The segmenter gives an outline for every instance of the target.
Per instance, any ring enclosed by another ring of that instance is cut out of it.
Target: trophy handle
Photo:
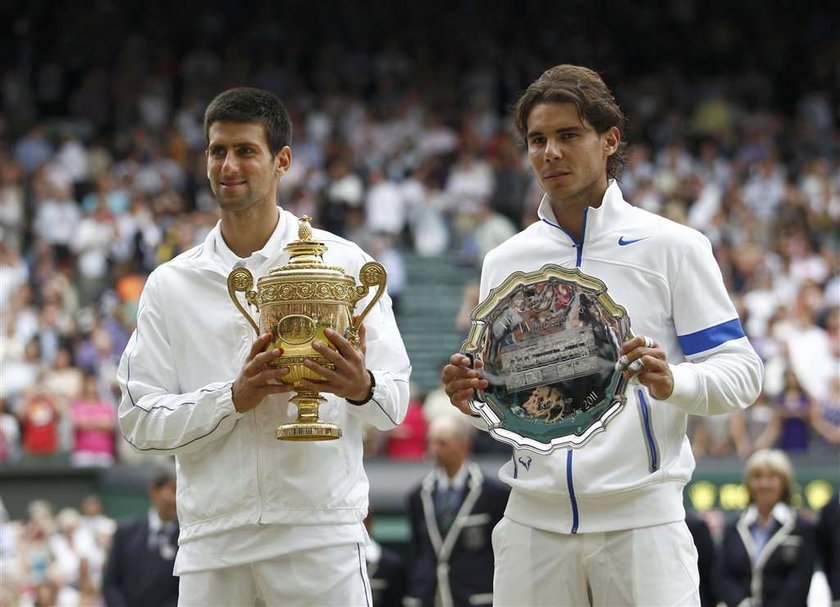
[[[246,299],[258,307],[256,299],[257,294],[252,289],[254,283],[253,276],[247,268],[237,268],[230,273],[227,280],[227,286],[229,294],[236,307],[249,322],[258,336],[260,332],[257,324],[248,312],[243,307],[236,296],[236,292],[245,292]]]
[[[378,288],[375,294],[360,315],[358,315],[350,328],[349,334],[351,338],[357,336],[363,321],[366,316],[381,297],[385,291],[387,280],[387,274],[383,265],[375,261],[364,264],[360,271],[359,279],[362,284],[355,288],[354,304],[363,298],[367,295],[371,286],[377,285]]]

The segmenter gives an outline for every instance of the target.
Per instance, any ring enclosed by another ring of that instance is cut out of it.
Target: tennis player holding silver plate
[[[470,332],[461,349],[467,354],[481,358],[484,365],[484,378],[490,383],[470,406],[488,423],[491,434],[501,441],[539,453],[549,453],[557,448],[582,446],[603,429],[624,405],[626,384],[619,352],[621,344],[631,338],[630,322],[625,309],[610,299],[604,282],[575,270],[549,264],[534,272],[516,272],[491,293],[473,312]]]
[[[512,489],[503,520],[493,529],[494,563],[493,605],[617,607],[659,605],[699,607],[697,552],[684,520],[683,491],[695,466],[686,430],[688,416],[729,413],[750,406],[761,390],[762,363],[745,336],[708,238],[693,229],[645,211],[625,199],[619,181],[623,159],[625,116],[599,74],[583,66],[557,65],[531,83],[515,104],[514,123],[526,146],[528,162],[544,193],[534,223],[487,253],[482,263],[480,299],[485,302],[477,309],[473,351],[482,355],[481,361],[456,352],[442,371],[442,380],[451,403],[460,413],[499,418],[495,436],[504,430],[509,443],[526,438],[529,447],[516,448],[498,474]],[[627,313],[623,318],[584,276],[546,272],[549,263],[598,278]],[[627,387],[624,407],[620,380],[611,372],[610,362],[634,388]],[[486,404],[468,404],[483,395]],[[545,304],[544,299],[554,299],[555,310]],[[474,419],[477,426],[488,426],[484,419]],[[629,338],[630,319],[636,336]],[[546,296],[548,287],[560,293]],[[492,303],[492,296],[508,301]]]

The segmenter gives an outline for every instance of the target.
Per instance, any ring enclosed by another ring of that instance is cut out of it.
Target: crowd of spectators
[[[293,168],[281,181],[281,205],[359,243],[388,266],[399,321],[399,296],[405,281],[400,255],[453,256],[464,264],[480,264],[485,252],[533,220],[540,195],[504,108],[544,68],[566,59],[603,67],[629,120],[631,151],[621,187],[631,202],[702,230],[710,239],[749,336],[767,366],[767,383],[760,403],[742,414],[695,421],[690,429],[697,457],[747,454],[773,444],[791,452],[819,453],[840,446],[840,260],[836,227],[840,213],[840,166],[836,67],[833,73],[823,24],[813,16],[791,16],[793,27],[808,34],[795,43],[769,34],[744,50],[734,27],[764,33],[768,17],[726,20],[720,11],[701,21],[693,1],[681,0],[658,16],[640,7],[602,16],[615,35],[599,38],[582,26],[596,19],[584,5],[559,28],[566,37],[532,30],[543,16],[536,2],[511,21],[510,8],[479,9],[469,2],[454,3],[451,22],[439,23],[422,7],[386,10],[368,20],[344,6],[330,15],[278,14],[270,7],[228,15],[223,3],[192,15],[164,15],[153,5],[100,3],[89,13],[35,5],[10,17],[14,32],[0,47],[4,63],[0,141],[0,462],[59,457],[85,467],[136,458],[115,430],[115,368],[132,328],[144,279],[156,265],[201,242],[218,218],[204,170],[203,108],[213,95],[231,85],[253,85],[276,91],[287,103],[294,123]],[[423,457],[423,397],[417,394],[409,425],[378,442],[375,450],[399,457]],[[785,49],[804,60],[759,61],[770,48]],[[725,68],[725,58],[744,51],[745,63],[736,70]],[[661,25],[670,28],[655,44],[643,36]],[[779,79],[796,66],[797,85],[783,87]],[[411,23],[399,37],[382,35],[401,22]],[[170,41],[192,26],[189,45]],[[640,43],[629,50],[621,41],[636,34]],[[657,60],[658,54],[679,50],[674,61]],[[689,30],[696,35],[682,47],[678,34]],[[704,72],[696,54],[707,50]],[[464,35],[468,22],[480,30]]]
[[[84,498],[78,508],[67,507],[55,512],[54,506],[46,500],[34,500],[29,505],[26,519],[18,521],[10,520],[0,500],[0,563],[3,573],[0,583],[0,604],[15,607],[31,605],[37,607],[72,606],[81,607],[99,607],[101,603],[102,578],[112,535],[115,528],[115,521],[104,513],[101,501],[95,494]]]
[[[749,337],[766,363],[767,381],[760,402],[741,414],[694,420],[689,430],[697,457],[744,457],[768,445],[817,458],[840,450],[840,128],[840,81],[833,19],[793,8],[769,11],[755,0],[728,7],[677,0],[650,9],[632,1],[602,12],[597,3],[574,2],[553,27],[556,7],[548,2],[508,3],[451,2],[446,19],[425,3],[384,6],[368,16],[340,3],[329,12],[267,4],[255,10],[209,1],[200,12],[152,3],[102,1],[89,10],[38,2],[0,11],[10,35],[0,36],[0,465],[58,460],[79,466],[106,466],[138,459],[116,431],[116,365],[130,334],[145,278],[154,267],[201,241],[218,219],[204,169],[203,109],[212,96],[229,86],[250,85],[271,89],[287,102],[294,124],[293,169],[281,182],[281,205],[355,241],[387,265],[396,306],[405,281],[400,255],[448,256],[478,266],[485,252],[534,219],[540,195],[505,109],[522,87],[551,65],[568,60],[603,70],[630,122],[631,153],[621,184],[629,201],[700,229],[709,237]],[[4,571],[0,604],[99,605],[102,569],[113,524],[93,496],[77,508],[54,511],[47,502],[34,501],[25,521],[9,521],[0,508],[0,562]],[[372,436],[368,452],[395,460],[424,458],[426,423],[449,400],[439,391],[413,395],[407,421],[388,436]],[[465,285],[466,310],[474,303],[475,285]],[[493,441],[478,441],[477,452],[494,450]]]

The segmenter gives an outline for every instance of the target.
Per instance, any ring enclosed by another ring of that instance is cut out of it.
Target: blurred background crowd
[[[587,64],[601,72],[629,119],[630,156],[620,184],[628,201],[701,230],[709,237],[748,336],[766,364],[766,386],[759,403],[741,414],[693,420],[689,431],[697,458],[744,457],[765,446],[819,459],[837,458],[840,444],[840,51],[837,16],[788,2],[771,11],[755,0],[730,4],[676,0],[655,4],[562,2],[506,3],[453,2],[445,17],[427,3],[385,5],[368,15],[343,2],[326,11],[275,2],[251,9],[224,0],[204,3],[201,10],[151,3],[99,0],[83,11],[68,3],[29,2],[25,8],[0,8],[0,398],[0,465],[109,466],[138,460],[116,430],[116,365],[131,332],[145,278],[154,267],[201,242],[218,217],[205,174],[203,111],[212,96],[230,86],[249,85],[270,89],[285,100],[294,124],[293,169],[282,179],[280,205],[358,243],[387,266],[399,324],[410,321],[404,295],[407,262],[419,259],[429,271],[410,280],[434,284],[436,267],[456,265],[477,270],[486,252],[534,220],[540,193],[506,109],[519,92],[546,68],[562,62]],[[369,456],[396,460],[425,458],[425,426],[446,400],[433,385],[417,385],[407,422],[390,435],[371,435]],[[54,519],[53,560],[68,558],[61,539],[68,529],[89,529],[83,545],[96,546],[110,529],[92,500],[80,510],[63,511]],[[463,283],[463,314],[450,322],[452,333],[465,331],[476,285]],[[95,578],[102,559],[94,554],[74,577],[76,589]],[[437,368],[449,349],[418,358],[410,352],[415,370]],[[25,549],[37,552],[48,539],[35,533]],[[503,446],[479,440],[478,452],[505,451]],[[34,522],[47,506],[36,502],[29,511]]]

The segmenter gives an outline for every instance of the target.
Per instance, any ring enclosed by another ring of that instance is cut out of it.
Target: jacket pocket
[[[794,563],[798,560],[800,551],[802,544],[802,538],[798,536],[790,536],[784,539],[778,549],[780,552],[782,560],[787,564],[790,565]]]
[[[491,516],[487,513],[478,513],[469,515],[463,519],[462,527],[481,525],[488,524],[491,520]]]
[[[654,432],[652,416],[652,409],[646,398],[644,390],[637,388],[637,405],[642,428],[643,439],[645,444],[648,456],[648,470],[652,473],[658,470],[660,465],[660,451]]]

